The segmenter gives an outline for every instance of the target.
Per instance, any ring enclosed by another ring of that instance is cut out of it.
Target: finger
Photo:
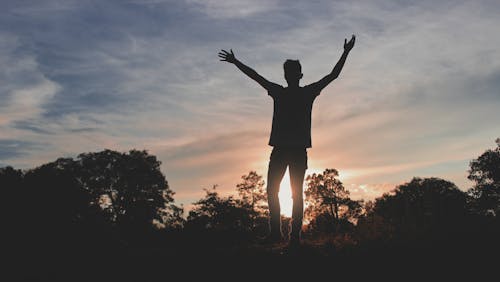
[[[228,61],[225,59],[220,59],[220,61]]]
[[[219,53],[217,54],[220,56],[227,56],[227,54]]]
[[[345,38],[344,44],[347,44],[347,39]]]
[[[219,54],[218,56],[221,58],[226,58],[228,56]]]
[[[234,55],[233,51],[234,50],[230,49],[231,54]]]
[[[229,52],[223,49],[222,48],[222,52],[226,53],[224,54],[229,54]]]

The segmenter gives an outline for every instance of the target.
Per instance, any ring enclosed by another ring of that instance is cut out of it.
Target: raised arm
[[[231,48],[229,53],[228,51],[222,49],[218,54],[220,61],[223,61],[234,64],[239,69],[245,74],[249,77],[257,82],[264,88],[267,90],[271,90],[269,89],[277,84],[270,82],[263,77],[254,70],[241,62],[237,59],[236,58]]]
[[[355,40],[355,35],[352,35],[352,38],[347,43],[347,39],[345,39],[344,44],[344,51],[339,60],[335,66],[330,73],[317,82],[312,84],[320,91],[324,88],[330,83],[338,77],[343,67],[349,53],[354,46]]]

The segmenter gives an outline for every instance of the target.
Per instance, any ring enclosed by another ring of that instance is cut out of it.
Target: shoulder
[[[304,90],[305,94],[310,95],[314,97],[318,96],[321,92],[322,89],[319,87],[317,82],[316,82],[303,87],[303,92]]]
[[[278,84],[274,83],[270,83],[270,84],[267,90],[268,90],[268,94],[273,97],[280,95],[283,92],[285,88],[282,86]]]

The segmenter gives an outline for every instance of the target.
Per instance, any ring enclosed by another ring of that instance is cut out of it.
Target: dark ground
[[[120,247],[98,249],[90,247],[76,249],[72,248],[57,251],[42,247],[27,254],[19,252],[5,256],[2,264],[4,268],[1,281],[271,281],[283,281],[291,279],[295,281],[321,281],[398,280],[404,281],[414,279],[429,281],[457,279],[475,281],[496,281],[491,275],[498,276],[498,250],[489,246],[456,244],[445,247],[429,246],[369,246],[338,250],[332,246],[307,241],[297,250],[289,250],[285,243],[273,245],[261,245],[257,244],[243,245],[189,244],[173,242],[170,246],[144,248]]]

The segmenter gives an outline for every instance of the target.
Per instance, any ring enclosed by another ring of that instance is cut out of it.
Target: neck
[[[293,82],[288,82],[288,88],[299,88],[299,82],[295,82],[291,83]]]

